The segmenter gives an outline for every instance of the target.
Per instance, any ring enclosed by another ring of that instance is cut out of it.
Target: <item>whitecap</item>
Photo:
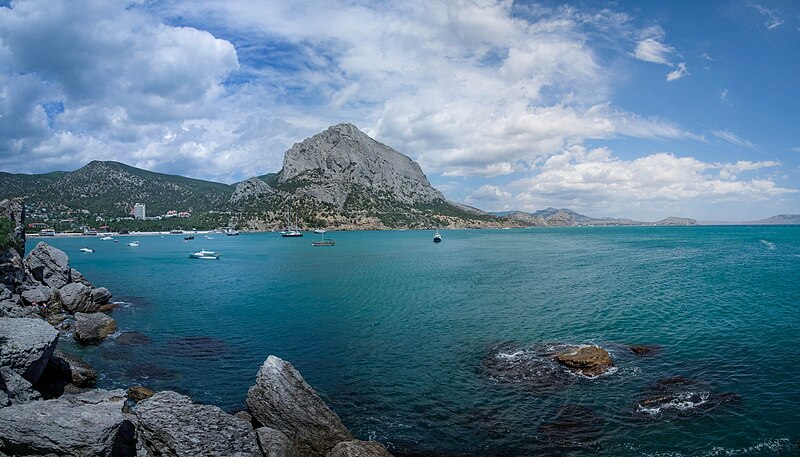
[[[767,249],[772,250],[776,249],[776,245],[773,243],[769,241],[761,239],[760,241],[763,245],[767,247]]]

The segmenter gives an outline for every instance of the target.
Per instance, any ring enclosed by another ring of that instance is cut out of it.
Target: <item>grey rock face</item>
[[[86,313],[93,313],[98,311],[100,305],[94,303],[92,295],[92,288],[81,283],[73,282],[62,287],[59,292],[63,306],[71,313],[79,312]]]
[[[263,364],[257,375],[256,384],[249,389],[246,402],[251,413],[262,425],[281,431],[289,437],[302,455],[323,456],[339,442],[351,440],[352,436],[335,413],[328,407],[291,364],[271,355]]]
[[[70,275],[72,282],[78,282],[91,287],[92,285],[79,271],[73,268],[70,268]]]
[[[65,353],[61,351],[57,351],[53,354],[55,359],[63,360],[67,365],[70,377],[69,378],[71,383],[78,387],[88,387],[94,385],[97,377],[97,373],[95,369],[85,361],[76,355]]]
[[[50,302],[53,295],[53,290],[49,286],[43,285],[37,285],[37,286],[23,290],[21,292],[21,296],[27,303],[32,304],[46,303]]]
[[[102,313],[85,313],[77,312],[75,315],[75,339],[79,342],[86,344],[96,343],[101,341],[113,333],[117,328],[116,323],[113,319]]]
[[[283,432],[267,427],[260,427],[256,432],[259,444],[264,457],[299,457],[300,455],[295,448],[291,441]]]
[[[433,188],[417,163],[406,156],[371,138],[350,124],[339,124],[296,144],[285,154],[283,168],[279,176],[279,184],[294,181],[303,182],[296,192],[310,195],[322,201],[341,207],[351,193],[359,188],[368,189],[372,194],[387,195],[390,199],[407,204],[429,202],[445,198],[439,191]]]
[[[0,369],[0,397],[0,407],[41,399],[41,394],[33,389],[32,384],[14,371],[7,367],[4,367]],[[3,398],[5,398],[5,404]]]
[[[371,441],[352,440],[339,443],[328,453],[326,457],[391,457],[391,455],[384,446],[377,442]]]
[[[109,303],[113,295],[107,288],[103,287],[93,288],[91,291],[91,301],[95,306],[100,307]]]
[[[33,318],[0,318],[0,367],[7,367],[14,371],[33,384],[38,380],[54,351],[58,340],[58,331],[45,321]]]
[[[135,413],[138,420],[138,434],[147,456],[192,456],[211,455],[244,457],[248,456],[257,457],[261,456],[256,440],[256,434],[248,424],[214,406],[194,404],[190,398],[171,391],[162,391],[136,405]]]
[[[230,203],[235,204],[242,200],[259,196],[272,194],[276,191],[262,180],[256,177],[252,177],[242,182],[238,183],[230,199]]]
[[[110,455],[115,436],[123,420],[122,409],[124,402],[124,392],[120,390],[113,391],[95,390],[84,394],[66,395],[58,399],[31,402],[15,405],[0,409],[0,429],[3,433],[0,443],[0,452],[12,455],[37,455],[104,456]]]
[[[41,241],[28,255],[25,259],[25,264],[36,279],[45,284],[59,289],[71,282],[70,269],[67,255],[62,251]]]
[[[12,221],[15,227],[12,235],[16,240],[20,248],[17,252],[20,256],[24,255],[24,248],[26,240],[25,233],[25,208],[23,200],[19,198],[18,198],[0,200],[0,217],[5,217]]]

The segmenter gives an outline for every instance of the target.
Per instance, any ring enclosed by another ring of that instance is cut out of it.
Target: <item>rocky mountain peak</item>
[[[294,145],[285,153],[283,168],[278,177],[278,184],[298,183],[295,193],[309,195],[328,203],[341,207],[349,197],[364,192],[406,204],[427,203],[437,200],[444,200],[444,196],[432,186],[417,163],[388,146],[373,139],[351,124],[345,123],[332,126],[322,132]]]

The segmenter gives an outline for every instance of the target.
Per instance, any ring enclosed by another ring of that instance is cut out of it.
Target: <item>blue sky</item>
[[[284,152],[293,144],[336,123],[351,122],[370,135],[418,161],[430,179],[450,199],[489,210],[568,207],[589,215],[629,217],[652,221],[673,214],[707,220],[747,220],[800,211],[800,4],[792,1],[599,2],[423,1],[387,2],[317,0],[289,1],[58,1],[33,0],[0,3],[0,171],[37,172],[75,169],[94,159],[115,160],[151,170],[227,182],[280,170]]]

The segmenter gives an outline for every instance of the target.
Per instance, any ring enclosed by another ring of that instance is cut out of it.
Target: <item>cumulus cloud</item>
[[[645,28],[639,31],[635,49],[632,55],[636,58],[643,61],[658,64],[666,65],[675,68],[675,69],[666,75],[666,81],[671,82],[680,79],[685,76],[690,74],[688,70],[685,62],[673,63],[671,59],[673,55],[677,55],[675,48],[664,43],[666,36],[666,32],[658,25]],[[709,56],[707,60],[712,60]]]
[[[578,146],[551,156],[538,167],[534,176],[514,181],[507,187],[517,193],[515,198],[523,204],[533,208],[545,204],[562,204],[580,208],[610,208],[641,203],[660,205],[673,201],[695,200],[711,204],[727,200],[746,201],[761,201],[797,191],[780,187],[771,179],[760,177],[745,179],[739,178],[737,174],[780,166],[779,162],[769,161],[759,162],[741,161],[733,163],[708,163],[692,157],[680,157],[670,153],[657,153],[630,160],[624,160],[613,156],[610,150],[604,148],[588,149]]]
[[[512,194],[495,185],[482,185],[466,197],[465,201],[470,204],[476,204],[485,207],[488,205],[493,207],[500,203],[508,202],[512,196]]]

